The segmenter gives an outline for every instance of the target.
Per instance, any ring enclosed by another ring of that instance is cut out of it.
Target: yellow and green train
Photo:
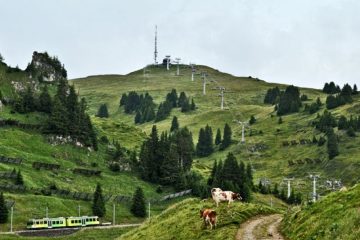
[[[100,225],[99,217],[97,216],[83,216],[79,217],[66,217],[50,218],[34,219],[30,219],[27,223],[27,229],[39,229],[52,228],[73,227],[95,226]]]

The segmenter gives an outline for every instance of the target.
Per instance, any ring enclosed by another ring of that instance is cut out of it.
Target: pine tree
[[[358,91],[357,86],[358,85],[354,84],[353,89],[352,95],[353,93],[354,95],[358,94]]]
[[[178,97],[178,102],[177,106],[182,107],[183,107],[183,104],[187,101],[188,103],[188,100],[186,96],[185,92],[181,92],[179,98]]]
[[[133,215],[137,217],[145,217],[146,215],[146,207],[144,194],[142,188],[138,187],[135,192],[133,196],[132,202],[131,209],[130,209]]]
[[[47,130],[51,133],[58,134],[64,136],[68,135],[68,120],[67,113],[66,109],[63,104],[59,98],[55,97],[55,98],[52,111],[50,116],[48,122]]]
[[[232,132],[230,127],[226,122],[224,129],[224,134],[223,139],[221,143],[220,148],[222,150],[226,149],[231,144],[232,140]]]
[[[98,112],[96,116],[102,118],[108,118],[109,116],[108,109],[106,104],[101,104],[98,110]]]
[[[335,156],[339,155],[338,144],[337,136],[335,134],[332,128],[329,128],[327,132],[327,148],[329,159],[333,159]]]
[[[176,116],[174,116],[171,124],[170,132],[173,132],[179,129],[179,125],[178,120]]]
[[[120,107],[123,106],[125,106],[127,103],[127,94],[125,93],[123,93],[121,98],[120,101]]]
[[[196,105],[193,98],[192,98],[191,102],[191,106],[190,107],[191,111],[197,110],[196,109]]]
[[[48,93],[48,89],[46,85],[45,86],[42,91],[39,97],[39,111],[47,113],[51,113],[52,107],[52,100],[50,94]]]
[[[15,181],[16,186],[17,185],[24,185],[23,177],[22,176],[20,171],[20,169],[17,173]]]
[[[206,152],[205,139],[205,130],[202,128],[200,128],[198,140],[198,142],[196,146],[196,154],[200,157],[206,156]]]
[[[219,128],[218,127],[215,139],[215,144],[218,145],[220,144],[222,140],[221,139],[221,132]]]
[[[183,102],[181,106],[181,112],[189,112],[191,109],[191,105],[189,104],[189,100],[186,98]]]
[[[211,187],[214,181],[215,175],[216,175],[217,167],[217,161],[215,160],[213,165],[210,177],[209,177],[207,182],[208,186],[210,186]]]
[[[0,224],[2,223],[6,223],[8,219],[8,210],[6,206],[4,197],[2,191],[0,194]]]
[[[178,180],[180,176],[179,155],[177,151],[177,147],[175,144],[171,144],[168,152],[161,167],[161,177],[160,182],[164,185],[174,185]]]
[[[140,111],[137,111],[134,119],[135,124],[143,123],[142,122],[142,117]]]
[[[68,85],[66,80],[64,79],[60,79],[57,89],[57,93],[56,93],[55,97],[59,99],[62,104],[66,104],[66,101],[68,89]]]
[[[100,184],[97,184],[96,189],[94,193],[93,203],[92,208],[93,214],[99,217],[104,217],[106,212],[105,203],[102,193],[102,190]]]
[[[214,151],[213,146],[213,137],[212,128],[208,125],[206,125],[205,130],[205,138],[204,143],[206,151],[206,156],[210,155]]]
[[[252,169],[250,164],[248,164],[246,168],[246,174],[248,185],[252,188],[250,189],[254,189],[253,180],[253,176]]]
[[[249,121],[250,126],[251,125],[255,123],[256,123],[256,119],[253,114],[252,116],[251,114],[251,117]]]
[[[31,112],[35,110],[35,100],[33,94],[34,94],[32,89],[29,86],[24,94],[22,101],[23,106],[23,110],[26,114],[27,113]]]

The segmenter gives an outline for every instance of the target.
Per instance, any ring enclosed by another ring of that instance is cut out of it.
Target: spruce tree
[[[330,159],[332,159],[338,155],[339,155],[338,144],[337,136],[335,134],[332,128],[329,128],[327,132],[327,150],[329,158]]]
[[[32,90],[29,86],[23,96],[22,102],[23,106],[23,110],[26,114],[27,113],[31,112],[35,110],[35,102],[33,90]]]
[[[93,214],[99,217],[104,217],[106,212],[105,203],[102,193],[102,190],[100,184],[98,183],[96,187],[96,189],[94,193],[93,203],[92,208]]]
[[[123,93],[121,98],[120,101],[120,107],[126,105],[127,103],[127,94],[125,93]]]
[[[171,142],[175,143],[177,147],[177,149],[179,156],[180,162],[179,162],[181,170],[185,172],[190,170],[192,165],[194,149],[194,145],[192,137],[192,133],[189,131],[187,127],[183,127],[185,128],[180,128],[172,137]]]
[[[140,111],[137,111],[134,119],[135,124],[139,124],[142,123],[142,117]]]
[[[17,185],[24,185],[23,177],[22,176],[20,170],[18,170],[15,181],[16,186]]]
[[[208,125],[206,125],[205,130],[205,138],[204,140],[205,150],[206,148],[205,152],[206,156],[210,155],[214,151],[213,146],[213,137],[212,128]]]
[[[188,103],[188,100],[186,96],[185,92],[181,92],[179,98],[178,97],[178,102],[177,106],[180,107],[184,106],[182,105],[187,101]]]
[[[181,106],[181,112],[189,112],[191,109],[191,105],[189,104],[189,100],[186,98],[183,102]]]
[[[47,130],[51,133],[58,134],[64,136],[68,135],[68,120],[66,108],[58,97],[55,97],[55,98],[51,114],[49,118],[47,126]]]
[[[352,95],[353,93],[354,95],[358,94],[358,91],[357,86],[358,85],[354,84],[353,89]]]
[[[173,132],[179,129],[179,125],[178,120],[176,116],[174,116],[172,120],[170,131],[171,132]]]
[[[218,145],[220,144],[222,140],[221,139],[221,132],[219,128],[218,127],[215,139],[215,144]]]
[[[253,176],[252,169],[250,164],[248,164],[246,168],[246,174],[248,185],[252,188],[250,189],[254,189],[253,180]]]
[[[47,113],[51,113],[52,107],[52,100],[50,94],[48,93],[48,89],[46,84],[42,91],[39,97],[39,111]]]
[[[175,144],[171,144],[170,148],[167,154],[161,167],[161,175],[160,182],[164,185],[172,185],[176,184],[180,176],[179,155],[177,151],[177,147]]]
[[[146,215],[146,207],[144,194],[142,188],[138,187],[135,192],[133,196],[132,202],[131,209],[130,209],[133,215],[137,217],[145,217]]]
[[[224,129],[224,134],[223,139],[221,143],[220,149],[222,150],[228,148],[226,147],[230,146],[232,139],[232,132],[230,127],[226,122]]]
[[[200,157],[206,156],[206,152],[205,139],[205,130],[202,128],[200,128],[198,140],[198,142],[196,146],[196,154]]]
[[[2,191],[0,194],[0,224],[2,223],[6,223],[8,219],[8,210],[6,206],[5,200]]]
[[[207,182],[208,186],[210,186],[211,187],[214,181],[215,176],[217,169],[217,161],[215,160],[213,165],[210,177],[209,177]]]
[[[108,109],[106,104],[101,104],[98,110],[98,112],[96,116],[102,118],[108,118],[109,116]]]
[[[196,105],[193,98],[192,98],[191,102],[191,106],[190,107],[191,111],[194,111],[196,109]]]
[[[249,121],[250,126],[251,125],[255,123],[256,121],[256,117],[255,119],[254,115],[251,115],[251,117]]]

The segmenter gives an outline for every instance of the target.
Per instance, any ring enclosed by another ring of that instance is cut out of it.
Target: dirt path
[[[266,216],[260,216],[250,219],[246,222],[241,225],[238,231],[236,236],[236,240],[282,240],[284,239],[278,231],[277,229],[282,219],[282,215],[278,214]]]

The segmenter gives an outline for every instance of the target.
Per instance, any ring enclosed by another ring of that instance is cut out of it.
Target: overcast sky
[[[347,82],[360,85],[360,1],[356,0],[216,0],[167,0],[131,0],[127,1],[105,0],[0,0],[0,52],[8,64],[25,68],[31,57],[33,51],[47,51],[52,55],[57,55],[67,69],[70,78],[99,74],[126,74],[153,62],[154,40],[154,26],[158,24],[158,49],[160,61],[167,53],[174,57],[181,57],[184,63],[193,62],[206,65],[234,75],[258,77],[267,81],[321,88],[326,81],[334,81],[341,85]]]

